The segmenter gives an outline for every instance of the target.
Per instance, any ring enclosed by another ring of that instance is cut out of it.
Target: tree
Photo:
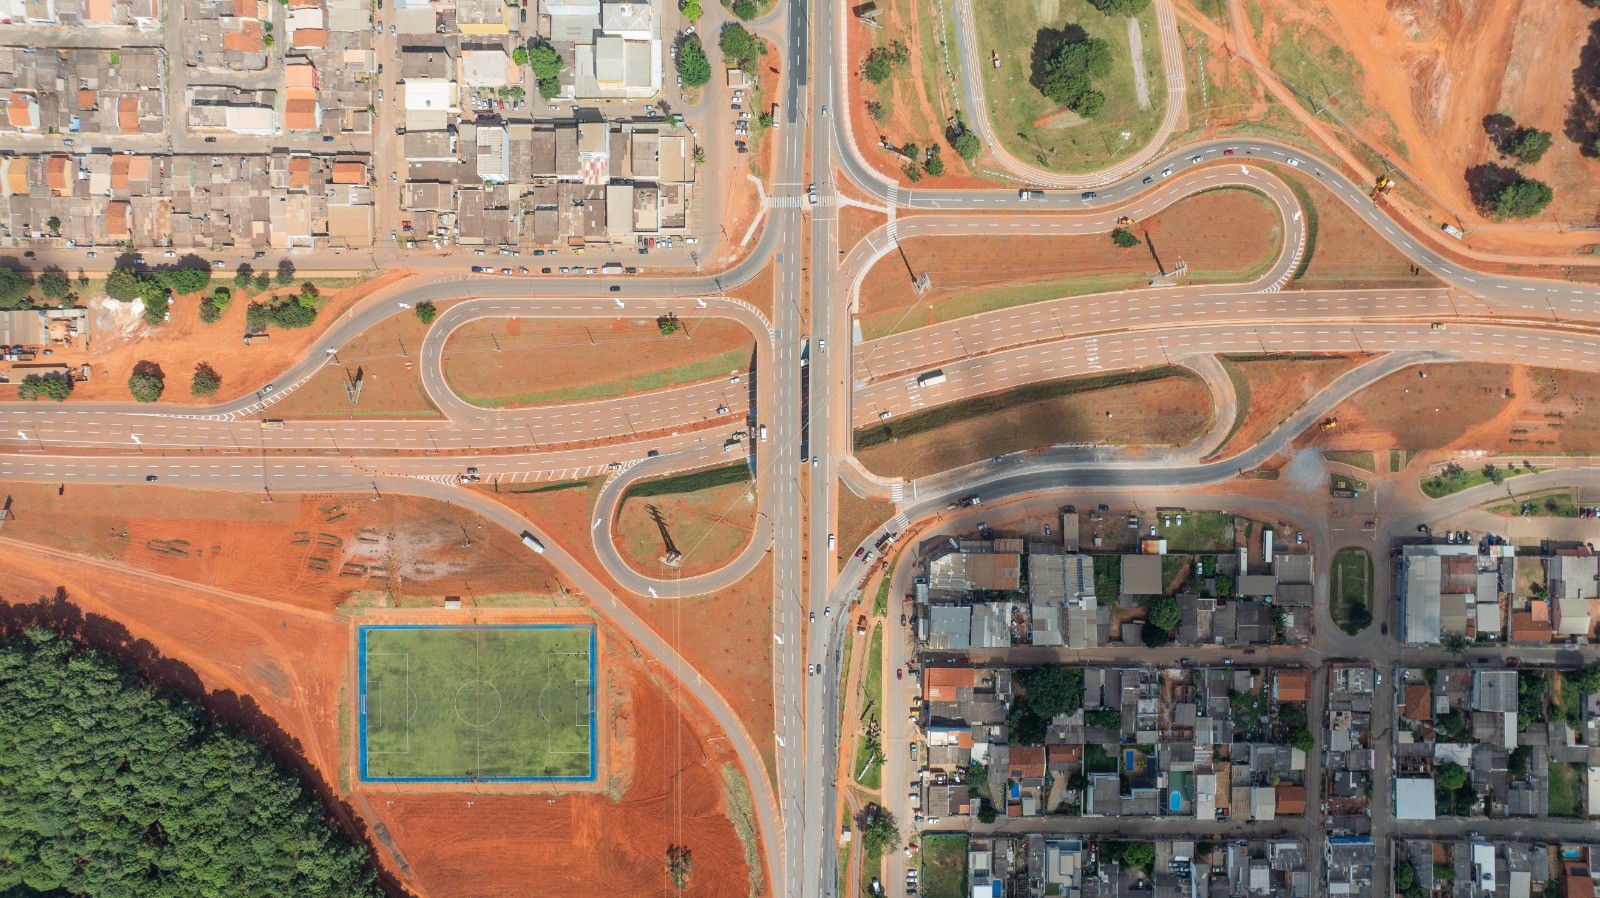
[[[514,64],[520,67],[525,67],[529,65],[530,59],[528,50],[525,47],[519,46],[513,49],[512,57]]]
[[[1124,228],[1116,228],[1111,233],[1111,237],[1113,242],[1117,247],[1126,249],[1138,246],[1140,242],[1139,238],[1132,232]]]
[[[419,321],[425,325],[431,325],[436,318],[438,313],[437,307],[431,302],[422,302],[414,306],[414,312]]]
[[[179,694],[150,686],[138,671],[118,666],[95,652],[76,649],[69,639],[39,629],[0,644],[0,809],[0,835],[7,847],[0,891],[12,894],[127,896],[221,895],[293,895],[299,898],[377,898],[380,894],[366,850],[346,837],[306,789],[296,771],[274,761],[259,743],[220,723]],[[155,657],[162,670],[172,663]]]
[[[179,295],[186,295],[201,292],[209,285],[211,278],[210,269],[197,267],[179,267],[156,270],[155,280]]]
[[[1553,190],[1545,183],[1535,179],[1519,178],[1496,193],[1492,202],[1493,216],[1499,219],[1514,218],[1529,218],[1542,212],[1553,199]]]
[[[709,83],[711,76],[711,67],[698,34],[683,35],[679,40],[676,61],[677,72],[683,78],[684,87],[695,88],[701,87]]]
[[[139,297],[143,286],[143,280],[137,272],[128,268],[119,267],[113,269],[107,276],[105,287],[105,293],[110,299],[126,302],[130,302]]]
[[[538,83],[540,95],[547,100],[560,94],[559,76],[564,64],[562,58],[548,42],[539,41],[531,45],[528,51],[529,64]]]
[[[692,852],[687,846],[672,844],[667,848],[668,868],[669,876],[675,889],[682,891],[688,887],[692,866]]]
[[[892,813],[886,810],[880,810],[874,820],[865,827],[862,838],[864,848],[870,852],[884,853],[899,847],[900,835],[897,823]]]
[[[74,382],[65,375],[58,373],[49,373],[44,375],[30,374],[25,377],[19,386],[18,395],[20,399],[31,401],[40,398],[44,398],[59,402],[64,400],[72,393]]]
[[[1529,127],[1516,129],[1509,140],[1509,153],[1523,164],[1531,165],[1537,163],[1550,148],[1552,135],[1548,132]]]
[[[676,333],[682,327],[679,321],[674,315],[665,315],[658,318],[657,321],[659,332],[664,336],[670,336]]]
[[[1148,842],[1128,842],[1123,844],[1120,856],[1124,867],[1147,869],[1153,865],[1155,855],[1153,843]]]
[[[1093,117],[1101,111],[1105,102],[1104,94],[1094,88],[1092,79],[1104,76],[1110,72],[1112,61],[1109,44],[1095,37],[1062,43],[1045,62],[1043,82],[1039,87],[1045,95],[1084,117]]]
[[[0,265],[0,310],[6,310],[20,308],[26,305],[26,299],[35,282],[29,273],[7,265]]]
[[[691,23],[697,23],[703,15],[703,11],[699,0],[684,0],[680,8],[680,11],[684,18]]]
[[[1415,880],[1415,870],[1409,859],[1402,857],[1397,859],[1395,865],[1394,881],[1395,891],[1404,892],[1411,890]]]
[[[747,73],[754,71],[762,53],[762,47],[757,38],[741,25],[737,23],[726,23],[720,31],[718,44],[725,58]]]
[[[923,177],[923,173],[921,167],[914,162],[909,162],[903,167],[903,171],[908,181],[912,183],[919,182]]]
[[[150,403],[158,401],[164,392],[164,382],[159,375],[149,370],[138,370],[130,376],[128,383],[131,394],[136,401]]]
[[[254,283],[254,288],[258,291],[265,291],[271,286],[271,279],[265,271],[255,274]]]
[[[1312,733],[1305,727],[1298,727],[1291,731],[1286,740],[1286,744],[1303,752],[1311,752],[1314,747],[1314,739]]]
[[[1439,787],[1453,792],[1462,788],[1467,783],[1467,772],[1461,765],[1454,762],[1445,762],[1435,772],[1435,782]]]
[[[290,261],[286,259],[278,263],[274,279],[276,284],[281,287],[286,287],[293,283],[295,276],[295,265]]]
[[[1359,602],[1351,602],[1347,617],[1352,628],[1356,630],[1366,629],[1372,622],[1372,613],[1365,603]]]
[[[943,175],[946,169],[942,159],[940,148],[936,145],[932,145],[929,149],[929,156],[924,164],[925,169],[929,175],[936,177]]]
[[[166,288],[152,284],[143,299],[144,305],[143,321],[152,326],[159,326],[165,321],[170,303],[170,295]]]
[[[977,815],[980,822],[986,824],[991,824],[997,819],[998,815],[996,809],[989,803],[984,801]]]
[[[870,117],[877,123],[881,124],[888,120],[888,109],[884,104],[877,100],[867,100],[865,104],[866,109]]]
[[[247,289],[252,285],[254,275],[252,267],[247,263],[239,265],[234,278],[235,285],[238,289],[243,290]]]
[[[731,7],[733,14],[740,19],[746,21],[752,20],[757,16],[759,11],[757,6],[753,0],[735,0]]]
[[[1103,729],[1120,730],[1122,717],[1120,710],[1109,708],[1100,708],[1085,712],[1085,723],[1091,726]]]
[[[1162,596],[1155,599],[1151,604],[1148,611],[1147,620],[1148,625],[1169,632],[1176,627],[1180,619],[1180,611],[1177,599],[1172,596]]]
[[[977,135],[970,131],[964,130],[955,136],[951,142],[952,146],[959,156],[969,162],[976,160],[982,154],[982,144]]]
[[[873,83],[880,84],[888,80],[896,69],[906,64],[909,60],[909,49],[902,42],[895,40],[886,45],[872,48],[868,53],[863,63],[862,76]]]
[[[1457,655],[1461,654],[1468,648],[1471,643],[1464,635],[1458,634],[1451,634],[1442,640],[1443,647],[1453,655]],[[1352,613],[1351,619],[1353,624],[1356,622]],[[1368,615],[1368,623],[1370,623],[1370,612]]]
[[[211,324],[221,319],[224,312],[224,308],[218,305],[208,298],[206,301],[202,302],[199,308],[199,317],[203,323]]]
[[[1171,642],[1171,632],[1157,627],[1147,625],[1142,628],[1141,639],[1145,646],[1151,648],[1160,648],[1167,645]]]
[[[46,271],[37,278],[37,288],[45,298],[58,301],[65,298],[71,294],[72,286],[70,280],[59,272],[51,271]]]
[[[214,396],[219,391],[221,384],[221,378],[209,364],[202,362],[196,366],[191,383],[191,395],[198,397],[207,397]]]
[[[1037,713],[1048,719],[1062,713],[1072,711],[1081,706],[1084,693],[1084,678],[1082,669],[1065,667],[1057,665],[1046,665],[1041,667],[1018,669],[1014,675],[1014,683],[1024,695],[1026,703]]]

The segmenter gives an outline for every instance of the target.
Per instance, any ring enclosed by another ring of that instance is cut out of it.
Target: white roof
[[[405,83],[405,110],[448,111],[452,105],[452,82],[447,79],[437,78],[408,79]]]
[[[1432,779],[1416,778],[1401,778],[1395,780],[1395,817],[1399,820],[1435,820],[1435,798],[1434,783]]]

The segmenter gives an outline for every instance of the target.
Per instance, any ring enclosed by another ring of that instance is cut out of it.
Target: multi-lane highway
[[[454,501],[515,532],[539,527],[455,481],[469,465],[489,479],[554,479],[610,472],[591,527],[601,564],[622,591],[667,598],[701,594],[737,582],[773,551],[773,675],[776,733],[748,733],[713,688],[551,538],[548,558],[628,634],[676,674],[728,732],[753,785],[768,871],[785,897],[835,894],[839,655],[845,610],[864,571],[854,559],[835,571],[839,479],[866,481],[851,459],[851,429],[930,406],[1046,379],[1163,364],[1186,364],[1214,376],[1214,353],[1362,351],[1382,356],[1338,379],[1263,441],[1233,457],[1206,462],[1233,416],[1233,396],[1212,377],[1220,419],[1205,440],[1138,460],[1113,449],[1061,449],[903,482],[870,483],[899,502],[897,525],[928,520],[956,496],[981,489],[987,499],[1071,487],[1110,490],[1176,489],[1220,483],[1265,461],[1338,402],[1389,373],[1423,359],[1522,360],[1600,371],[1600,290],[1579,284],[1478,274],[1396,223],[1333,165],[1297,149],[1263,140],[1215,141],[1162,150],[1168,132],[1104,173],[1066,177],[1000,164],[1034,183],[1093,186],[1023,200],[1015,190],[914,190],[881,179],[849,138],[842,5],[812,18],[800,3],[762,24],[785,48],[768,222],[748,257],[714,277],[595,280],[463,277],[420,284],[402,295],[362,302],[333,322],[304,358],[249,395],[205,409],[127,404],[7,405],[0,431],[0,479],[125,483],[282,493],[301,491],[403,492]],[[1004,309],[860,343],[852,335],[856,295],[868,270],[903,241],[932,237],[1103,234],[1123,215],[1142,219],[1200,191],[1226,186],[1254,189],[1276,206],[1282,248],[1249,283],[1151,288]],[[647,395],[522,409],[474,407],[451,390],[442,367],[450,335],[472,321],[499,318],[652,318],[662,315],[733,320],[750,332],[754,369]],[[743,429],[762,514],[749,547],[721,570],[678,581],[632,571],[612,542],[610,521],[626,487],[640,478],[724,462],[723,439]],[[419,302],[448,303],[419,351],[419,377],[442,418],[435,421],[289,422],[264,430],[275,404],[325,368],[353,338]],[[1372,233],[1448,286],[1420,290],[1280,292],[1307,252],[1304,208],[1277,173],[1293,168],[1316,179],[1372,226]],[[839,246],[837,176],[886,204],[891,221],[852,247]],[[1185,92],[1168,2],[1157,2],[1169,111],[1181,109]],[[771,265],[774,288],[771,316],[724,294]],[[776,781],[768,780],[759,751],[769,738],[776,750]],[[917,372],[942,368],[945,383],[918,388]]]

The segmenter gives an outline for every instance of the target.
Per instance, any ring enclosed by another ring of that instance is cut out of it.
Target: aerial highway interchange
[[[1050,175],[1004,154],[1000,164],[1039,196],[1023,200],[1016,189],[920,189],[888,181],[862,158],[850,134],[847,77],[839,39],[847,7],[791,4],[774,24],[786,51],[770,206],[758,241],[735,266],[711,276],[621,278],[614,293],[595,281],[466,276],[359,303],[333,323],[299,362],[243,398],[204,409],[125,404],[7,405],[0,414],[0,481],[126,484],[281,494],[379,491],[453,502],[508,530],[540,537],[549,562],[699,699],[727,733],[751,779],[766,860],[779,894],[795,898],[836,895],[841,644],[869,565],[852,558],[835,570],[836,484],[897,503],[895,520],[867,538],[933,523],[959,497],[981,491],[987,504],[1069,488],[1074,496],[1174,494],[1227,481],[1273,456],[1344,400],[1397,370],[1433,361],[1513,362],[1534,357],[1551,367],[1600,372],[1600,287],[1476,271],[1435,234],[1415,235],[1330,160],[1268,140],[1232,139],[1168,147],[1172,124],[1125,162],[1090,176]],[[899,243],[933,237],[1098,234],[1217,187],[1248,187],[1275,206],[1281,243],[1267,270],[1248,283],[1160,286],[1016,306],[863,341],[853,331],[862,281]],[[932,406],[1050,379],[1162,365],[1191,366],[1210,390],[1219,427],[1183,448],[1135,456],[1113,448],[1060,447],[906,482],[869,475],[852,458],[852,431]],[[460,399],[444,380],[445,343],[462,326],[483,320],[656,318],[671,315],[683,320],[722,319],[747,330],[756,350],[751,371],[634,396],[529,408],[484,409]],[[706,680],[536,522],[457,482],[469,466],[486,481],[516,482],[608,474],[590,532],[605,572],[629,593],[669,599],[715,592],[744,578],[772,554],[774,733],[752,733]],[[607,527],[630,483],[725,461],[724,441],[745,429],[760,511],[751,543],[721,570],[684,578],[652,578],[629,567]],[[268,431],[260,423],[366,330],[425,301],[447,305],[417,353],[418,377],[444,420],[288,420]],[[1306,253],[1305,211],[1278,173],[1291,168],[1312,176],[1371,226],[1371,239],[1388,243],[1445,287],[1282,291]],[[1208,369],[1217,354],[1359,352],[1374,354],[1246,450],[1218,457],[1234,398],[1227,380]],[[866,194],[889,219],[849,247],[840,243],[838,211],[845,190]],[[1180,109],[1185,87],[1171,2],[1156,0],[1171,111]],[[726,294],[771,266],[774,271],[771,316]],[[1537,478],[1567,486],[1596,476],[1556,462]],[[1427,519],[1407,514],[1382,521],[1382,535],[1394,535]],[[776,741],[777,781],[765,777],[760,746]],[[961,43],[968,69],[981,62],[969,25]],[[962,82],[981,110],[981,83],[965,69]],[[1336,633],[1326,651],[1362,651]],[[946,379],[920,387],[917,375],[938,368]],[[885,779],[902,780],[903,751]],[[803,202],[811,181],[824,202]],[[971,18],[971,3],[957,3],[957,19]],[[909,573],[895,574],[896,597]]]

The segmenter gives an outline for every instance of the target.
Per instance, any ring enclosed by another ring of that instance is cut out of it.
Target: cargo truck
[[[941,368],[921,374],[917,379],[917,383],[919,387],[924,387],[942,384],[946,381],[946,377]]]
[[[521,536],[522,543],[534,551],[541,554],[545,554],[545,548],[541,542],[529,532],[524,531]]]

